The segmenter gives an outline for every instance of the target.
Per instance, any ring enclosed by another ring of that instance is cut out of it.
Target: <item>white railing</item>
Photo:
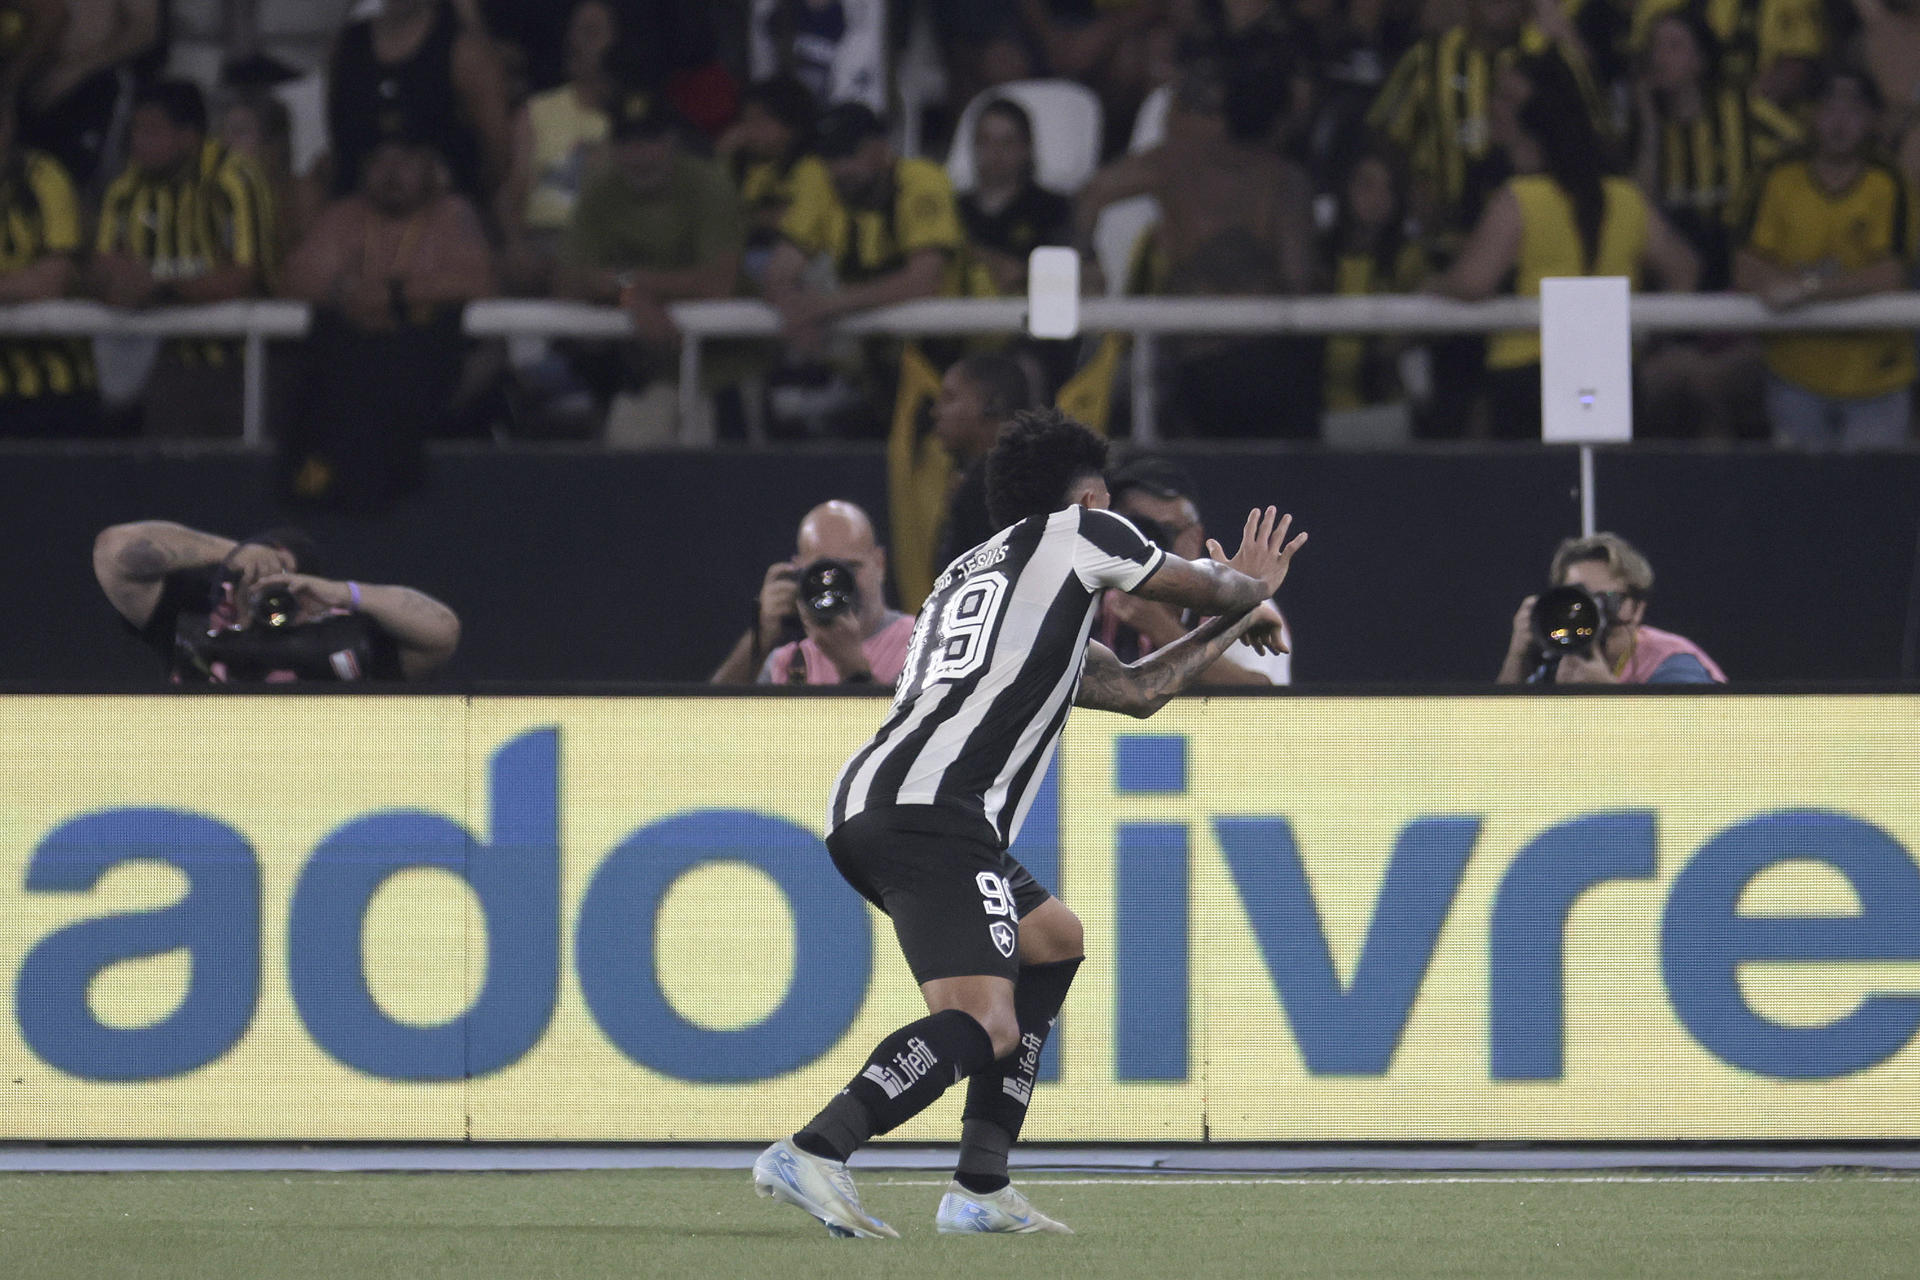
[[[1469,304],[1423,295],[1277,298],[1102,298],[1083,301],[1081,318],[1084,331],[1132,333],[1135,438],[1152,438],[1151,344],[1155,336],[1364,333],[1469,333],[1538,326],[1538,301],[1511,297]],[[306,304],[282,301],[241,302],[129,312],[77,300],[0,306],[0,335],[76,336],[233,337],[244,341],[245,440],[264,442],[264,342],[305,335],[310,318]],[[1749,296],[1732,294],[1640,295],[1631,301],[1635,329],[1647,332],[1920,329],[1920,293],[1896,293],[1774,313]],[[959,335],[1017,332],[1025,326],[1025,299],[928,299],[849,316],[834,324],[834,331],[848,334]],[[554,301],[501,299],[468,304],[465,331],[476,337],[557,337],[616,340],[632,334],[629,318],[617,308]],[[670,309],[683,334],[679,374],[682,423],[698,422],[703,343],[719,338],[772,338],[781,331],[777,311],[755,299],[678,303]]]
[[[1539,305],[1536,299],[1504,298],[1471,304],[1427,295],[1369,296],[1156,298],[1142,297],[1086,299],[1080,310],[1083,330],[1134,334],[1131,361],[1132,436],[1143,443],[1154,440],[1153,339],[1159,335],[1386,333],[1470,333],[1539,326]],[[1767,331],[1821,329],[1920,328],[1920,293],[1901,293],[1774,313],[1750,296],[1734,294],[1640,295],[1631,300],[1634,326],[1641,331]],[[936,299],[897,305],[843,318],[834,329],[847,334],[953,335],[1019,332],[1025,326],[1026,302],[1018,299]],[[670,309],[683,334],[679,372],[680,422],[699,423],[701,345],[712,338],[777,336],[779,314],[762,301],[743,299],[679,304]],[[620,310],[560,302],[499,300],[469,304],[465,328],[474,335],[507,336],[532,334],[613,339],[632,332]]]
[[[17,335],[68,337],[127,336],[161,338],[199,337],[236,338],[242,341],[243,437],[250,444],[265,443],[265,344],[268,339],[304,337],[312,317],[306,303],[277,300],[246,301],[135,311],[112,308],[95,302],[62,300],[0,306],[0,336]]]

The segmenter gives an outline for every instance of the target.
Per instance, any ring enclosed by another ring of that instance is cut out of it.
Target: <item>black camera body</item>
[[[362,613],[330,613],[303,621],[298,596],[285,584],[274,584],[249,596],[241,594],[241,574],[230,570],[215,577],[207,612],[183,609],[176,622],[174,670],[185,679],[230,683],[249,683],[291,676],[301,681],[334,681],[364,679],[375,669],[374,629]],[[225,608],[229,606],[246,620],[243,626]]]
[[[836,558],[822,557],[800,568],[782,571],[779,578],[797,583],[796,607],[782,620],[776,645],[798,643],[807,637],[802,621],[803,615],[817,624],[828,624],[845,614],[859,611],[861,598],[854,566]]]
[[[1539,595],[1532,609],[1530,621],[1535,643],[1548,655],[1587,655],[1604,640],[1606,630],[1614,622],[1605,599],[1575,583],[1549,589]]]

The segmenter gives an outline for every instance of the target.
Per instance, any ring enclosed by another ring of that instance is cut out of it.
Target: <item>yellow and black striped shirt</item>
[[[1822,0],[1705,0],[1701,14],[1723,47],[1716,73],[1724,83],[1743,87],[1782,58],[1817,60],[1826,55],[1828,40]],[[1686,8],[1693,0],[1636,0],[1629,37],[1631,49],[1644,50],[1657,20],[1665,14]]]
[[[1650,140],[1653,189],[1647,193],[1700,254],[1705,272],[1700,286],[1707,290],[1727,287],[1731,230],[1742,222],[1761,172],[1803,141],[1804,128],[1796,118],[1758,95],[1729,86],[1714,94],[1699,115],[1690,121],[1664,120]]]
[[[962,253],[967,242],[946,170],[922,158],[896,161],[891,177],[892,199],[882,208],[850,207],[841,200],[824,163],[805,159],[793,169],[789,203],[781,223],[780,234],[810,256],[830,255],[842,284],[870,281],[901,269],[911,254],[924,249],[941,249],[947,256],[942,295],[959,296],[963,291]]]
[[[1391,344],[1371,335],[1329,335],[1323,348],[1324,407],[1331,411],[1356,409],[1397,399],[1400,393],[1396,371],[1385,356]],[[1334,256],[1334,293],[1342,295],[1366,295],[1416,292],[1429,272],[1421,246],[1410,242],[1400,245],[1386,264],[1369,252],[1341,252]]]
[[[746,162],[735,159],[734,176],[741,203],[748,215],[751,233],[764,227],[777,227],[794,198],[795,189],[805,180],[797,175],[803,167],[820,165],[818,158],[803,156],[790,163],[763,160]]]
[[[1603,106],[1583,57],[1575,50],[1550,43],[1536,28],[1529,27],[1517,43],[1494,49],[1476,43],[1464,25],[1421,40],[1401,58],[1367,114],[1367,126],[1405,151],[1416,185],[1426,189],[1439,204],[1444,231],[1465,231],[1479,215],[1478,205],[1492,190],[1475,193],[1470,188],[1471,171],[1493,153],[1489,124],[1490,106],[1500,73],[1523,58],[1555,49],[1568,65],[1581,86],[1597,124],[1604,123]]]
[[[1738,222],[1755,176],[1803,140],[1804,129],[1798,120],[1764,98],[1729,87],[1715,95],[1707,108],[1691,121],[1663,121],[1656,142],[1657,199],[1665,212],[1691,211],[1697,216],[1727,223]]]
[[[274,277],[275,213],[270,188],[254,163],[216,141],[207,140],[196,154],[171,174],[149,175],[131,167],[111,183],[103,199],[95,247],[97,253],[124,253],[145,261],[157,280],[167,282],[193,279],[217,268],[239,265],[258,268],[263,282],[270,285]],[[223,343],[194,344],[210,362],[223,362],[228,351]]]
[[[82,242],[79,206],[71,180],[56,159],[28,150],[0,169],[0,275],[28,268],[52,255],[76,255]],[[38,339],[0,343],[0,398],[29,399],[69,395],[90,390],[95,382],[89,347],[72,340]]]

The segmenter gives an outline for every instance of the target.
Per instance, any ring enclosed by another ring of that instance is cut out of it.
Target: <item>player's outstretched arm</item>
[[[1214,615],[1236,614],[1269,599],[1284,581],[1294,554],[1308,539],[1304,532],[1287,539],[1292,517],[1280,515],[1274,507],[1249,512],[1240,549],[1230,560],[1218,542],[1209,539],[1208,548],[1214,559],[1190,561],[1168,553],[1159,569],[1139,585],[1133,594]]]
[[[1173,696],[1187,688],[1258,620],[1252,609],[1212,618],[1171,644],[1132,664],[1123,664],[1113,652],[1098,642],[1090,642],[1085,666],[1075,701],[1077,706],[1112,711],[1143,719],[1152,715]]]

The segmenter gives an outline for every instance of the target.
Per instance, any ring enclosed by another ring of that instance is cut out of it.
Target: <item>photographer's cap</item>
[[[1156,498],[1167,499],[1185,498],[1198,504],[1196,487],[1186,470],[1170,459],[1154,455],[1143,455],[1133,459],[1108,474],[1107,483],[1111,495],[1116,501],[1127,491],[1138,490]]]

